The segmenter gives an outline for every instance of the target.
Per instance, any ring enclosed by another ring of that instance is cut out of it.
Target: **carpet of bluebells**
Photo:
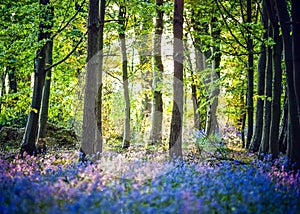
[[[10,154],[0,154],[0,213],[108,213],[300,213],[300,176],[296,173],[286,170],[286,163],[283,158],[276,161],[255,161],[249,164],[241,164],[233,162],[202,163],[193,163],[185,161],[173,161],[152,159],[130,159],[121,154],[103,155],[100,160],[92,163],[78,163],[78,154],[68,152],[52,153],[43,156],[21,158]]]

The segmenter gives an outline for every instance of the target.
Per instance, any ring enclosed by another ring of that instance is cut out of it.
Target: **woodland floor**
[[[276,160],[270,160],[266,155],[265,160],[258,160],[256,154],[251,154],[236,146],[223,145],[207,146],[199,148],[192,144],[184,145],[183,154],[183,160],[169,161],[167,148],[162,146],[158,147],[133,144],[129,149],[124,150],[117,146],[106,146],[99,160],[91,162],[80,163],[78,149],[66,149],[50,148],[47,154],[34,157],[27,156],[23,158],[19,157],[18,150],[4,151],[0,152],[0,213],[300,213],[300,175],[288,169],[286,160],[283,156]]]

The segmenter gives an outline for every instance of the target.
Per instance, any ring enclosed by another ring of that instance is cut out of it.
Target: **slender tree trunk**
[[[50,95],[51,75],[52,72],[51,69],[46,72],[46,76],[44,84],[42,97],[41,106],[41,110],[39,124],[38,138],[37,145],[37,151],[40,153],[45,153],[46,151],[46,126],[48,118],[49,99]],[[46,67],[50,65],[52,65],[53,61],[52,61],[53,41],[49,41],[46,45]]]
[[[46,151],[46,126],[48,118],[49,99],[50,95],[51,75],[52,70],[51,69],[46,72],[46,76],[43,88],[41,105],[41,109],[39,121],[38,139],[37,144],[37,152],[40,153],[45,153]],[[53,63],[52,57],[53,49],[53,40],[49,40],[51,41],[47,41],[46,46],[45,61],[46,65],[44,66],[51,66]],[[49,14],[51,18],[49,20],[51,23],[51,29],[53,26],[54,9],[52,5]]]
[[[150,49],[153,47],[149,47],[149,42],[152,38],[149,34],[145,34],[146,30],[150,27],[146,24],[150,21],[146,19],[141,20],[141,25],[137,25],[137,28],[135,28],[135,32],[137,37],[141,39],[140,40],[138,44],[138,51],[140,64],[139,65],[141,69],[141,83],[143,91],[142,94],[143,98],[142,103],[142,107],[140,110],[138,123],[142,123],[138,125],[140,134],[142,136],[144,136],[145,130],[145,125],[141,125],[144,124],[146,119],[147,121],[151,112],[152,104],[151,106],[152,98],[151,94],[150,96],[152,89],[152,73],[149,69],[149,65],[151,65],[153,56],[153,54],[150,54]],[[150,139],[146,139],[144,140],[148,140]]]
[[[3,101],[2,97],[4,96],[5,92],[5,75],[7,74],[3,73],[5,74],[0,74],[0,114],[2,111],[2,103]],[[2,129],[1,125],[0,127],[0,131]]]
[[[270,126],[271,124],[271,110],[272,90],[272,60],[272,48],[270,47],[268,48],[267,57],[267,69],[265,79],[265,91],[264,108],[265,106],[264,113],[263,129],[262,138],[262,142],[260,146],[260,153],[267,153],[269,149]],[[273,30],[270,24],[269,26],[269,37],[273,38]]]
[[[211,50],[212,60],[210,78],[209,85],[210,83],[210,91],[208,108],[207,112],[206,127],[205,131],[207,135],[215,134],[218,128],[217,114],[218,98],[220,91],[219,84],[220,74],[218,70],[219,68],[221,59],[220,48],[217,44],[216,46],[215,43],[218,44],[220,39],[220,35],[221,31],[220,30],[216,28],[216,24],[217,20],[214,16],[211,20],[211,32],[212,42],[213,44]]]
[[[192,100],[193,105],[194,121],[194,128],[197,130],[201,130],[200,124],[200,113],[198,107],[199,107],[199,103],[197,95],[196,76],[194,73],[193,69],[191,56],[189,51],[187,45],[185,45],[185,49],[187,61],[189,68],[189,69],[191,73],[191,82]]]
[[[202,81],[204,87],[206,91],[209,91],[209,86],[210,78],[207,78],[203,73],[206,69],[211,67],[211,64],[207,61],[211,56],[211,50],[202,51],[201,49],[201,45],[205,46],[204,42],[200,40],[200,35],[204,33],[205,34],[209,34],[209,23],[200,23],[201,16],[197,10],[192,9],[192,26],[196,35],[194,37],[193,45],[195,50],[196,68],[196,74],[194,75],[199,76],[199,78],[204,81]],[[200,130],[203,126],[205,129],[206,125],[206,121],[207,111],[206,111],[202,113],[200,109],[200,103],[203,102],[208,102],[208,98],[203,96],[200,98],[198,98],[198,105],[197,109],[198,109],[200,121],[199,119],[199,123]],[[200,89],[198,90],[203,90],[201,86],[198,86]],[[206,99],[204,100],[202,102],[202,99]],[[201,26],[201,30],[200,28],[199,26]],[[196,88],[197,89],[197,85]]]
[[[192,95],[193,99],[194,111],[198,110],[197,111],[198,115],[193,116],[199,121],[195,123],[197,125],[196,128],[198,127],[199,130],[201,130],[203,126],[204,128],[206,123],[205,118],[201,118],[206,116],[202,114],[201,115],[200,104],[201,99],[203,99],[201,96],[201,98],[197,96],[197,90],[199,93],[201,89],[199,89],[199,81],[196,81],[196,78],[199,78],[199,73],[200,73],[205,70],[206,66],[206,58],[204,54],[200,52],[200,50],[198,42],[195,41],[197,44],[194,44],[195,53],[196,63],[196,70],[192,77],[193,78],[192,83]],[[199,120],[197,119],[199,116]],[[194,39],[197,40],[197,38]]]
[[[241,119],[242,119],[241,135],[242,142],[242,146],[244,149],[246,144],[245,139],[245,130],[246,122],[247,112],[245,111],[243,111]],[[244,94],[243,92],[242,99],[243,101],[244,99]]]
[[[293,63],[294,85],[296,97],[297,99],[297,104],[298,112],[297,110],[298,127],[299,129],[300,119],[300,4],[299,0],[292,0],[292,32],[292,43]],[[300,169],[300,139],[296,140],[298,141],[292,141],[291,148],[290,158],[292,163],[296,163],[295,169]]]
[[[15,67],[11,66],[7,66],[9,67],[6,67],[6,72],[8,73],[9,85],[9,92],[10,94],[17,93],[18,89],[17,91],[17,80],[15,74]]]
[[[288,124],[288,107],[287,94],[285,97],[284,106],[283,113],[282,111],[281,125],[279,137],[279,151],[284,154],[286,154],[287,146],[287,138],[288,128],[287,130]]]
[[[272,107],[271,119],[269,147],[269,153],[271,153],[276,158],[279,154],[279,127],[280,123],[281,103],[281,95],[282,71],[281,65],[282,47],[282,38],[279,34],[279,30],[278,21],[277,17],[274,15],[275,13],[273,5],[271,10],[273,15],[270,17],[273,28],[274,35],[273,36],[275,44],[273,47],[273,85],[272,100],[272,104],[271,109]]]
[[[124,132],[122,146],[124,148],[128,148],[130,145],[130,106],[129,87],[128,72],[127,67],[128,63],[126,47],[125,27],[126,11],[126,7],[124,6],[120,6],[119,11],[119,22],[120,28],[119,33],[119,37],[121,44],[122,65],[122,76],[124,93],[125,105],[125,113],[124,128]]]
[[[261,143],[262,135],[263,114],[264,110],[264,98],[263,100],[264,92],[265,81],[266,59],[266,48],[264,42],[262,42],[260,49],[260,53],[258,61],[257,88],[257,93],[258,95],[256,107],[256,114],[255,131],[249,149],[253,152],[257,152],[259,149]],[[261,20],[265,29],[267,30],[268,20],[266,12],[265,3],[265,1],[263,1],[263,5],[262,14]],[[267,33],[263,33],[263,40],[268,38],[267,37]]]
[[[95,151],[101,153],[102,151],[102,141],[103,143],[102,134],[102,88],[103,84],[102,80],[103,68],[103,55],[104,51],[103,50],[104,30],[105,16],[106,4],[106,0],[100,0],[100,8],[99,15],[100,19],[99,20],[100,24],[99,29],[99,64],[97,80],[97,90],[96,107],[96,111],[97,127],[98,131],[96,131],[96,140]]]
[[[97,112],[96,105],[98,93],[98,79],[100,59],[99,56],[99,41],[100,35],[99,12],[99,0],[90,0],[89,3],[88,31],[88,49],[87,56],[86,79],[85,87],[84,104],[83,121],[82,132],[81,151],[85,157],[85,155],[91,155],[100,152],[98,145],[102,142],[98,142],[97,136],[101,135],[98,130],[97,123]]]
[[[183,55],[183,16],[184,0],[174,0],[174,9],[173,32],[174,39],[173,50],[174,69],[173,96],[173,104],[171,124],[170,132],[169,145],[169,154],[171,158],[182,157],[182,137],[183,103]]]
[[[290,17],[287,6],[287,2],[284,0],[274,0],[276,4],[276,8],[278,15],[280,23],[283,38],[284,50],[284,57],[286,73],[287,83],[287,89],[288,111],[288,124],[287,131],[288,129],[287,140],[287,153],[292,163],[297,158],[297,154],[293,153],[298,151],[292,149],[297,148],[297,145],[300,145],[300,126],[299,119],[294,115],[298,115],[297,105],[294,103],[296,99],[296,94],[294,86],[294,77],[293,70],[294,72],[293,63],[292,39],[291,34],[292,34],[291,25],[286,23],[290,23]],[[292,145],[296,145],[295,147]]]
[[[45,44],[41,49],[37,51],[35,60],[34,79],[34,85],[33,94],[30,112],[28,118],[26,127],[21,147],[21,154],[23,155],[24,152],[26,152],[30,155],[36,154],[36,140],[38,129],[39,116],[41,104],[43,86],[45,79],[45,66],[46,62],[45,60],[46,48]],[[50,28],[49,23],[47,19],[52,16],[49,16],[49,11],[43,9],[49,4],[49,0],[39,0],[40,7],[43,7],[42,12],[40,15],[40,23],[39,28],[38,41],[42,41],[49,38],[50,34],[49,30]]]
[[[247,97],[248,118],[248,126],[247,139],[246,148],[249,148],[251,141],[253,133],[253,101],[254,81],[254,71],[253,66],[254,68],[253,60],[254,62],[253,55],[253,41],[250,34],[249,35],[247,39],[248,59],[248,72]],[[248,24],[251,24],[252,20],[252,2],[251,0],[247,0],[247,20],[246,20]]]
[[[156,0],[156,12],[157,16],[156,17],[155,31],[154,40],[154,53],[153,60],[154,58],[153,73],[153,99],[151,115],[152,121],[150,137],[150,143],[155,144],[160,143],[162,139],[162,130],[163,110],[162,89],[163,73],[163,69],[164,71],[161,55],[161,41],[163,30],[163,12],[162,8],[163,4],[163,0]]]

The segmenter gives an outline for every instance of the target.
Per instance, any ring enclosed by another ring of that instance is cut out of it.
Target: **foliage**
[[[221,137],[217,135],[213,135],[207,136],[204,131],[205,130],[198,130],[196,133],[196,140],[195,144],[198,150],[200,156],[204,154],[202,153],[209,153],[214,156],[222,158],[222,159],[227,158],[228,149],[227,148],[225,144],[225,143]]]
[[[232,164],[224,161],[216,165],[205,163],[192,164],[187,162],[177,161],[172,162],[154,160],[150,161],[130,160],[123,155],[113,154],[104,154],[101,160],[93,163],[78,163],[78,154],[64,152],[36,157],[14,158],[9,154],[1,154],[0,165],[0,207],[2,213],[121,213],[247,213],[262,213],[266,212],[279,213],[298,213],[300,209],[300,175],[286,170],[284,158],[273,162],[255,161],[248,165]]]

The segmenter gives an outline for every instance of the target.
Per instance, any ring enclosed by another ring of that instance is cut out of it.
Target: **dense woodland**
[[[296,213],[300,211],[300,69],[300,2],[296,0],[206,0],[154,0],[67,0],[23,0],[19,1],[1,0],[0,8],[0,132],[9,127],[23,129],[21,142],[15,142],[14,148],[1,145],[0,196],[0,208],[5,213],[50,213],[60,211],[64,213],[261,213]],[[78,138],[73,147],[66,150],[49,146],[49,126],[73,130]]]

